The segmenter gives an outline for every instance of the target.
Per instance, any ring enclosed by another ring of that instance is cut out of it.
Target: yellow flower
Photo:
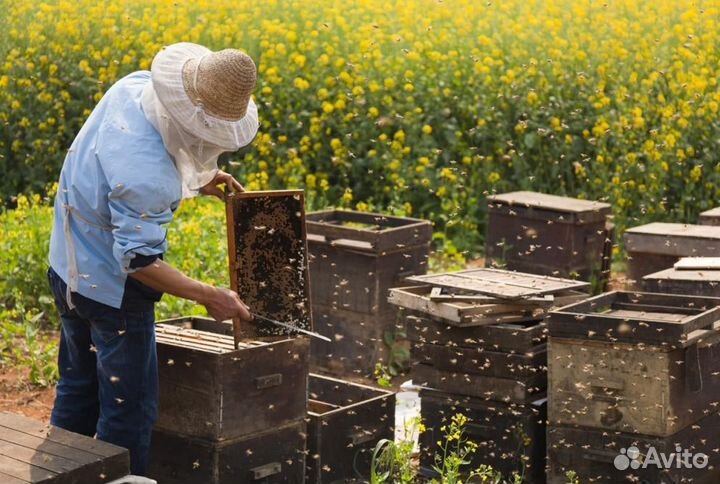
[[[432,132],[433,131],[432,126],[426,124],[426,125],[423,126],[422,129],[423,134],[430,135]]]

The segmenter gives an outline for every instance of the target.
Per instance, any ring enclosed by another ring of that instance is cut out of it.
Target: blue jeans
[[[53,425],[127,448],[130,452],[132,474],[144,475],[147,466],[152,428],[157,417],[158,405],[158,377],[153,310],[133,311],[116,309],[73,293],[72,301],[75,306],[71,311],[66,300],[66,285],[51,268],[48,277],[62,323],[58,363],[60,376],[51,418]]]

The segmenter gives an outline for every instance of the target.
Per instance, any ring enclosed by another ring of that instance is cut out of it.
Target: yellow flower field
[[[233,46],[247,50],[259,64],[257,96],[262,118],[261,132],[251,147],[236,157],[234,167],[248,188],[305,187],[312,207],[334,204],[367,210],[378,209],[433,218],[438,229],[462,249],[477,250],[482,239],[484,193],[518,188],[604,199],[613,204],[619,228],[654,219],[690,220],[720,199],[718,153],[720,92],[718,88],[720,0],[665,0],[661,2],[626,0],[488,0],[346,1],[314,0],[249,2],[234,0],[197,1],[131,0],[122,2],[81,0],[67,1],[5,0],[0,29],[0,199],[22,191],[38,191],[55,178],[72,137],[105,89],[121,76],[138,69],[148,69],[153,55],[165,44],[189,40],[217,49]]]

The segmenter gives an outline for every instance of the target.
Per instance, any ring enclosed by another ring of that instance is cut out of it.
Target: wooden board
[[[0,413],[0,480],[3,484],[28,483],[38,483],[69,484],[89,482],[105,483],[129,475],[129,455],[126,449],[55,427],[50,426],[22,416],[8,413]]]
[[[147,474],[162,484],[246,484],[256,483],[269,484],[304,484],[306,437],[306,424],[301,420],[284,426],[271,428],[266,431],[241,438],[220,442],[207,441],[171,432],[156,429],[153,433],[150,466]]]
[[[702,257],[715,257],[720,256],[720,227],[701,225],[690,225],[675,223],[663,223],[658,222],[628,229],[625,233],[625,246],[630,256],[636,253],[641,253],[681,257],[693,256]]]
[[[634,292],[614,291],[590,298],[585,301],[550,312],[547,318],[548,327],[552,336],[572,337],[581,339],[657,343],[662,343],[679,346],[685,346],[690,343],[689,336],[693,331],[711,327],[720,317],[719,299],[706,297]]]
[[[403,326],[411,343],[429,343],[443,346],[463,348],[472,348],[481,347],[491,350],[506,352],[525,352],[546,341],[547,328],[543,320],[535,320],[511,323],[505,323],[474,327],[460,327],[452,326],[417,311],[403,310],[402,314]]]
[[[514,379],[491,377],[459,372],[444,371],[432,366],[423,364],[415,364],[411,370],[411,376],[414,384],[433,389],[455,394],[480,398],[488,400],[510,403],[528,403],[538,399],[545,393],[547,385],[547,376],[545,372],[539,373],[530,377],[521,379]]]
[[[480,347],[470,348],[441,346],[429,343],[414,343],[411,350],[413,360],[417,363],[431,365],[441,370],[459,373],[480,375],[501,378],[522,379],[545,373],[547,362],[547,354],[546,345],[540,345],[523,353],[513,353],[494,351]]]
[[[407,277],[407,280],[442,287],[465,290],[509,300],[532,297],[575,289],[580,289],[590,287],[588,282],[572,280],[487,268],[483,269],[471,269],[448,273],[433,274]]]
[[[720,225],[720,206],[700,213],[699,218],[699,224],[703,225],[707,225],[716,226]]]
[[[255,314],[312,331],[304,207],[304,193],[298,190],[233,193],[226,200],[231,286]],[[240,336],[289,334],[290,330],[260,321],[246,322],[234,321],[236,328],[236,342]]]
[[[380,438],[393,440],[395,417],[395,394],[389,391],[311,373],[309,380],[309,395],[313,403],[308,412],[308,449],[306,483],[317,484],[339,482],[359,477],[358,473],[369,479],[372,452]]]
[[[644,291],[652,292],[713,297],[720,298],[720,270],[679,270],[671,268],[644,276],[642,280],[642,287]]]
[[[684,257],[674,264],[674,268],[678,270],[689,270],[693,271],[702,270],[720,270],[720,257]]]

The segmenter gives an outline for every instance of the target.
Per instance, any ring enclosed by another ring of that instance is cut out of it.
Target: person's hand
[[[242,192],[245,190],[242,186],[232,175],[221,170],[218,171],[214,178],[206,185],[200,188],[199,193],[206,196],[215,196],[221,200],[225,200],[225,193],[219,186],[224,185],[226,189],[235,192]]]
[[[240,318],[241,320],[250,321],[252,318],[249,308],[234,291],[222,288],[213,288],[211,295],[203,304],[212,318],[218,321],[223,321],[235,318]]]

